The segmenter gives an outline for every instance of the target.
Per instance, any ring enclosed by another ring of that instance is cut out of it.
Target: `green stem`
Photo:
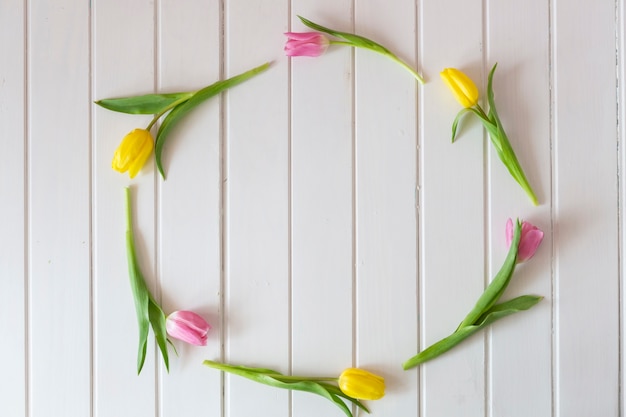
[[[483,109],[479,104],[476,104],[474,107],[480,115],[481,116],[478,116],[482,118],[484,122],[488,121],[493,124],[495,125],[487,115]]]
[[[398,58],[397,56],[393,55],[386,55],[394,61],[399,64],[413,75],[420,84],[424,84],[425,80],[410,66],[405,62]]]
[[[158,113],[156,114],[146,128],[146,130],[150,131],[152,127],[160,117],[164,115],[167,112],[174,108],[180,104],[186,102],[190,98],[197,92],[195,91],[187,93],[186,97],[181,98],[173,102]]]
[[[287,382],[288,381],[301,381],[324,382],[334,382],[338,381],[338,377],[314,377],[300,376],[296,376],[277,374],[273,374],[269,373],[268,376]]]
[[[421,84],[425,83],[424,79],[409,65],[405,62],[392,53],[388,51],[384,52],[378,49],[371,48],[365,47],[367,46],[355,45],[354,43],[346,41],[342,41],[330,40],[330,45],[341,45],[345,46],[358,47],[374,51],[386,56],[403,67],[405,69],[410,72],[417,81]]]
[[[132,224],[131,203],[131,198],[130,187],[125,187],[125,204],[126,226],[126,231],[132,234]]]

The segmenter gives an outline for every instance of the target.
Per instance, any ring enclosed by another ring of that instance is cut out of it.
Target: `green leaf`
[[[317,24],[301,16],[297,16],[303,23],[310,28],[344,40],[346,42],[331,41],[331,44],[346,44],[350,46],[368,49],[376,52],[388,57],[400,65],[408,71],[417,79],[420,84],[424,84],[425,82],[422,76],[417,73],[415,69],[399,58],[396,55],[386,48],[378,43],[364,37],[350,33],[337,31]]]
[[[151,94],[129,97],[105,99],[97,101],[94,103],[102,107],[113,111],[131,114],[154,114],[162,112],[178,101],[183,101],[193,96],[194,92],[178,92],[180,93],[160,94]]]
[[[469,337],[500,319],[521,311],[528,310],[544,298],[543,297],[526,295],[511,300],[491,307],[475,324],[460,328],[449,336],[437,342],[410,359],[403,364],[403,368],[406,370],[426,362],[448,351]]]
[[[330,384],[307,379],[306,377],[298,377],[286,376],[274,371],[269,370],[262,368],[253,368],[242,366],[230,365],[208,360],[203,361],[203,365],[226,372],[238,375],[259,383],[277,388],[307,392],[319,395],[329,400],[334,403],[349,417],[353,417],[350,410],[341,398],[344,398],[352,402],[365,411],[369,412],[361,402],[346,395],[336,387]],[[267,374],[265,371],[271,371]]]
[[[452,127],[452,142],[454,142],[456,137],[457,127],[461,119],[469,112],[473,113],[480,119],[484,122],[483,117],[478,110],[472,107],[468,108],[464,108],[459,111],[456,116],[453,122]]]
[[[335,395],[343,398],[351,402],[364,411],[370,413],[369,409],[359,400],[349,396],[342,391],[339,387],[326,383],[320,382],[320,385],[324,386],[329,392]]]
[[[126,186],[125,191],[126,221],[126,245],[129,270],[130,283],[135,305],[139,331],[139,343],[137,363],[137,373],[140,374],[144,363],[147,349],[147,340],[150,324],[152,326],[156,339],[164,360],[166,368],[169,372],[169,361],[167,347],[167,334],[165,326],[165,316],[161,308],[153,299],[146,285],[137,260],[134,241],[134,236],[132,222],[131,195],[130,188]]]
[[[504,292],[509,283],[515,268],[519,243],[521,236],[521,224],[518,219],[515,223],[513,239],[510,246],[509,251],[502,267],[477,301],[474,307],[461,323],[457,329],[475,324],[478,319],[493,306]]]
[[[130,188],[126,186],[125,191],[126,215],[126,246],[130,283],[134,301],[138,325],[139,335],[139,342],[137,362],[137,373],[140,373],[144,364],[147,347],[147,340],[149,328],[149,302],[150,296],[137,262],[134,243],[134,238],[132,226],[132,216],[131,207]]]
[[[269,68],[270,63],[266,63],[262,65],[226,80],[219,81],[194,93],[189,99],[174,108],[165,118],[161,124],[158,131],[155,142],[155,158],[158,169],[165,180],[165,172],[162,163],[162,153],[165,142],[171,130],[183,117],[200,104],[206,100],[221,93],[223,91],[239,84],[255,76]]]
[[[165,315],[159,305],[151,298],[149,304],[149,316],[153,331],[164,361],[166,369],[169,373],[169,360],[167,344],[168,344],[167,333],[165,323]]]
[[[499,157],[504,164],[511,175],[522,188],[530,198],[534,205],[538,205],[538,200],[528,181],[505,132],[497,112],[493,89],[493,77],[497,66],[497,62],[492,68],[489,74],[487,93],[489,105],[489,116],[491,123],[491,128],[485,120],[483,124],[488,128],[490,137]]]
[[[393,53],[383,46],[367,38],[357,35],[349,33],[337,31],[317,24],[301,16],[298,16],[302,23],[311,29],[329,34],[329,35],[343,39],[347,41],[354,46],[369,49],[387,55],[395,56]]]
[[[507,316],[516,312],[528,310],[529,309],[540,302],[545,297],[532,295],[524,295],[492,306],[477,322],[479,325],[494,323],[494,317],[505,317],[501,314],[506,313]]]

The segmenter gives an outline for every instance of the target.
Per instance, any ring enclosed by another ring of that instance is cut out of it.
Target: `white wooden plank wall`
[[[0,170],[0,351],[4,360],[0,382],[0,417],[23,417],[326,416],[343,415],[331,402],[309,394],[280,391],[200,366],[203,358],[273,368],[290,374],[333,375],[350,366],[362,366],[386,377],[386,398],[368,404],[374,416],[464,417],[543,416],[624,416],[624,280],[626,184],[619,178],[625,164],[626,9],[623,0],[530,0],[526,1],[452,0],[220,0],[91,0],[0,0],[0,145],[5,156]],[[142,93],[192,90],[252,68],[272,60],[270,70],[200,106],[174,131],[163,153],[168,179],[163,182],[151,161],[134,181],[110,169],[111,158],[122,137],[133,128],[146,126],[151,117],[116,114],[93,105],[96,99]],[[519,267],[505,298],[532,293],[546,297],[537,307],[501,322],[438,359],[405,373],[400,364],[418,351],[453,331],[505,258],[504,226],[508,217],[528,219],[546,232],[544,242],[533,260]],[[148,284],[167,312],[192,308],[212,323],[208,346],[200,348],[178,344],[168,374],[151,339],[142,375],[136,376],[137,328],[125,257],[123,186],[133,186],[138,251]],[[496,61],[495,88],[499,114],[542,205],[535,208],[507,173],[478,121],[466,119],[457,143],[450,145],[450,125],[459,108],[437,73],[445,67],[459,67],[475,79],[484,96],[489,70]],[[355,32],[381,42],[423,73],[428,83],[421,87],[405,70],[369,51],[332,46],[323,57],[286,59],[282,50],[286,31],[304,31],[297,14],[338,30]]]

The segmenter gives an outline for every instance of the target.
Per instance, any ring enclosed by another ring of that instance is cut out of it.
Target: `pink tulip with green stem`
[[[339,45],[367,49],[378,53],[390,59],[398,64],[410,73],[420,84],[424,84],[425,82],[422,76],[408,64],[382,45],[367,38],[354,34],[339,31],[322,26],[307,19],[301,16],[298,16],[302,23],[308,27],[319,32],[305,32],[306,33],[291,32],[284,33],[288,38],[284,49],[287,56],[308,56],[315,57],[324,53],[329,45]],[[341,40],[331,39],[319,33],[321,32]]]
[[[513,223],[510,218],[507,224],[507,238],[510,234],[509,251],[501,268],[467,315],[453,333],[430,346],[408,360],[403,364],[403,368],[407,370],[433,359],[453,348],[474,334],[492,324],[496,321],[518,312],[527,310],[541,301],[544,297],[532,295],[525,295],[497,304],[509,284],[517,264],[521,262],[520,257],[520,251],[524,250],[528,260],[534,254],[543,237],[543,232],[529,223],[525,222],[527,232],[523,232],[524,225],[518,220],[513,228]]]

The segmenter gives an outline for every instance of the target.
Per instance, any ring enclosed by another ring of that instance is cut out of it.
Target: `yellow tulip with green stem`
[[[534,205],[538,205],[538,200],[535,193],[530,185],[505,132],[496,109],[493,90],[493,77],[497,64],[490,71],[488,79],[487,97],[489,106],[489,111],[485,112],[478,102],[479,96],[478,89],[472,80],[460,70],[453,68],[446,68],[441,73],[441,77],[453,93],[460,104],[464,107],[455,118],[452,125],[452,142],[456,137],[456,131],[461,118],[468,113],[472,113],[479,118],[488,133],[500,159],[504,164],[511,175],[526,193]]]
[[[349,417],[354,417],[349,404],[353,405],[364,412],[369,413],[368,409],[361,400],[379,400],[385,395],[385,382],[383,377],[360,368],[346,368],[339,377],[329,376],[302,376],[286,375],[271,369],[228,364],[209,360],[204,360],[203,365],[227,373],[237,375],[262,384],[282,389],[307,392],[321,396],[335,404]]]

